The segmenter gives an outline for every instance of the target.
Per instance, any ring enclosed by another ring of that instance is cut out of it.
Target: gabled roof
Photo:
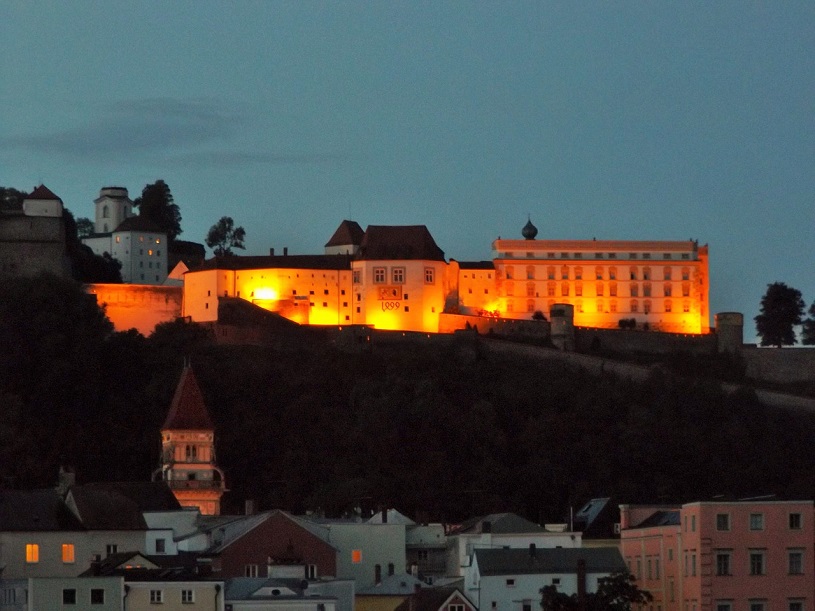
[[[170,410],[161,430],[213,430],[214,426],[207,411],[200,388],[190,366],[186,365],[183,371],[170,406]]]
[[[576,512],[573,519],[574,529],[581,532],[584,539],[595,538],[606,538],[619,536],[614,531],[614,524],[620,521],[618,505],[612,504],[610,497],[591,499]]]
[[[421,225],[413,226],[368,226],[360,246],[359,259],[368,260],[433,260],[444,261],[444,252],[438,247],[426,226]]]
[[[215,257],[206,261],[199,267],[194,268],[190,272],[218,269],[240,270],[249,269],[265,269],[269,268],[286,269],[342,270],[350,270],[352,257],[343,254],[335,255],[294,255],[272,256],[242,256],[238,255]]]
[[[343,220],[337,229],[329,240],[325,245],[325,247],[352,245],[357,246],[361,244],[365,233],[356,221],[347,220]]]
[[[63,201],[48,188],[41,184],[32,191],[31,193],[24,197],[24,199],[35,200],[54,200]]]
[[[503,549],[476,549],[474,552],[480,576],[565,573],[576,573],[579,560],[584,560],[587,572],[600,573],[611,573],[626,570],[626,565],[617,547],[600,547],[598,548],[537,548],[533,551],[525,548]]]
[[[83,526],[71,512],[57,491],[52,489],[28,490],[0,490],[0,531],[69,531],[84,530]]]
[[[182,553],[175,555],[151,555],[143,554],[137,551],[129,551],[111,554],[84,572],[79,576],[123,576],[126,581],[206,581],[206,578],[202,579],[202,575],[197,566],[197,553]]]
[[[391,524],[415,525],[416,522],[395,509],[386,509],[386,523]],[[377,511],[365,522],[371,524],[380,524],[384,523],[382,517],[382,511]]]
[[[460,598],[463,603],[470,609],[476,609],[457,587],[433,587],[431,588],[423,588],[417,591],[410,597],[397,606],[394,611],[438,611],[445,607],[454,597]]]
[[[85,528],[91,530],[139,530],[147,528],[141,512],[148,511],[180,510],[179,502],[164,482],[111,482],[109,483],[94,483],[71,487],[66,501],[74,506],[77,516]]]
[[[480,534],[488,532],[499,534],[513,534],[536,533],[546,532],[545,528],[531,522],[513,513],[497,513],[477,518],[471,519],[449,533],[450,535],[467,534]]]
[[[156,223],[149,219],[139,215],[126,218],[114,229],[114,232],[139,231],[141,232],[160,233],[166,236],[166,231],[159,227]]]

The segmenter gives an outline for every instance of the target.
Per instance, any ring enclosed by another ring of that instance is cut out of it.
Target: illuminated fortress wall
[[[177,286],[166,286],[119,284],[89,284],[85,286],[86,292],[96,296],[97,303],[105,308],[106,314],[113,324],[116,331],[124,331],[134,328],[146,336],[150,335],[157,324],[173,321],[181,315],[182,288]]]

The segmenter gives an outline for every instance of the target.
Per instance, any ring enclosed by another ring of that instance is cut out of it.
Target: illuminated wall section
[[[218,295],[229,296],[229,290],[233,285],[234,272],[230,270],[214,269],[204,270],[187,272],[184,276],[183,297],[183,316],[188,317],[195,322],[216,322],[218,317]]]
[[[692,241],[681,242],[584,241],[497,240],[494,243],[497,290],[505,300],[505,316],[512,318],[529,318],[537,309],[547,315],[554,303],[568,303],[575,307],[575,326],[617,328],[620,319],[634,318],[641,327],[646,322],[651,329],[669,332],[699,334],[709,332],[707,248]]]
[[[457,294],[459,313],[465,314],[478,315],[485,312],[494,315],[504,315],[505,301],[499,294],[495,271],[491,262],[480,262],[476,264],[451,260],[449,267],[449,273],[451,277],[451,290]]]
[[[363,260],[353,262],[354,285],[353,290],[354,315],[357,323],[371,325],[377,329],[428,332],[438,333],[439,316],[443,310],[448,287],[447,264],[442,261],[418,260]]]

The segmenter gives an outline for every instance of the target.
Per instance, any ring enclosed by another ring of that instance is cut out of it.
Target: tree
[[[643,605],[652,601],[653,597],[649,592],[639,589],[634,576],[624,572],[619,572],[598,580],[598,587],[596,592],[586,594],[584,610],[589,611],[630,611],[633,605]],[[569,596],[558,591],[556,586],[547,586],[541,589],[541,606],[543,611],[576,611],[581,608],[578,598],[576,594]]]
[[[0,210],[18,210],[22,208],[23,199],[25,199],[26,193],[13,188],[0,187]]]
[[[809,317],[803,321],[802,334],[802,343],[805,345],[815,345],[815,302],[814,300],[808,311]]]
[[[92,236],[95,231],[95,226],[93,221],[85,217],[81,217],[76,219],[76,223],[77,233],[80,239]]]
[[[182,232],[181,225],[181,217],[179,208],[175,203],[169,187],[163,180],[158,180],[154,183],[146,185],[141,195],[134,200],[133,205],[139,209],[139,215],[152,221],[167,233],[168,241],[173,242]]]
[[[793,345],[796,340],[794,326],[801,323],[805,305],[800,291],[780,282],[769,284],[765,294],[762,298],[760,312],[755,318],[757,334],[761,337],[761,346],[774,346]]]
[[[216,256],[228,256],[233,254],[232,248],[244,249],[245,230],[241,227],[234,227],[234,222],[232,218],[224,216],[217,223],[210,228],[205,241],[206,245],[211,248]]]

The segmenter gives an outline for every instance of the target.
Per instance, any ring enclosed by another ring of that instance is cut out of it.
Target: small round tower
[[[574,308],[573,304],[555,303],[550,310],[551,340],[554,345],[561,350],[568,351],[573,351],[575,347],[574,320]]]
[[[715,314],[714,318],[717,337],[717,346],[718,352],[728,352],[736,354],[741,351],[743,344],[743,314],[738,312],[722,312]]]

